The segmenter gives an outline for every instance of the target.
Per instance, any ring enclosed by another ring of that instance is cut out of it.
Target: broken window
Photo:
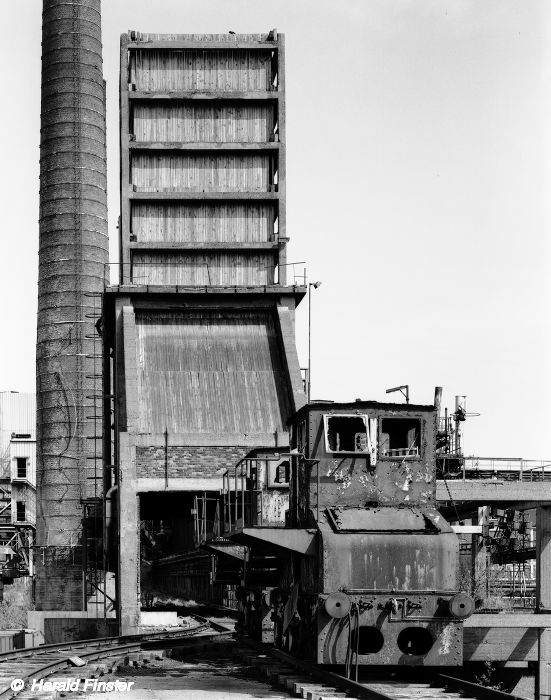
[[[367,427],[365,417],[357,415],[353,416],[338,415],[334,416],[325,416],[326,440],[326,444],[328,452],[368,452],[367,439]]]
[[[377,419],[370,419],[365,415],[324,415],[326,452],[363,454],[370,455],[370,464],[374,465],[376,461],[377,427]]]
[[[413,458],[420,456],[421,427],[421,421],[418,419],[406,418],[383,418],[381,428],[381,439],[380,443],[381,449],[380,453],[382,457]]]
[[[26,519],[26,512],[25,503],[23,502],[18,501],[17,503],[16,501],[16,516],[17,522],[24,522]]]
[[[27,478],[27,457],[16,457],[16,472],[17,478]]]
[[[289,485],[290,473],[290,464],[289,459],[283,459],[278,461],[268,460],[266,462],[268,469],[268,481],[267,486],[270,487],[275,488]]]

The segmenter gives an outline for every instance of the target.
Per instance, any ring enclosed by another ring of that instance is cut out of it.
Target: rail
[[[445,464],[447,460],[455,462],[460,461],[462,466],[453,474],[445,473],[446,478],[479,479],[494,479],[503,478],[515,481],[551,481],[551,460],[528,460],[520,458],[483,457],[443,454],[437,455],[437,459]]]
[[[460,691],[465,700],[521,700],[519,697],[500,691],[429,670],[423,677],[411,674],[412,669],[408,668],[386,675],[380,680],[371,680],[373,674],[371,672],[369,682],[353,680],[306,661],[299,659],[287,653],[247,639],[246,644],[256,651],[255,657],[249,661],[275,684],[283,686],[297,696],[317,698],[330,697],[337,697],[345,693],[350,698],[356,698],[364,700],[418,700],[420,696],[427,700],[441,698],[450,691]]]
[[[2,667],[2,678],[0,678],[0,700],[12,700],[25,688],[14,690],[5,684],[10,682],[10,678],[6,678],[7,671],[12,679],[21,679],[26,684],[32,679],[43,679],[58,671],[67,668],[69,658],[78,653],[78,657],[87,663],[110,657],[123,655],[145,649],[158,649],[166,646],[216,638],[233,634],[233,630],[198,615],[190,615],[199,623],[196,627],[158,632],[83,640],[76,642],[43,645],[38,647],[20,649],[0,653],[0,663]],[[213,630],[211,634],[207,634],[209,627]],[[42,657],[46,663],[39,665]]]

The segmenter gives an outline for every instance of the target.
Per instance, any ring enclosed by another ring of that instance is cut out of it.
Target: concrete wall
[[[40,610],[83,610],[84,606],[83,595],[83,579],[82,546],[72,547],[42,547],[35,548],[35,591],[37,606]]]

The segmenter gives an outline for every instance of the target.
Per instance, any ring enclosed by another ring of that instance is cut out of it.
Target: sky
[[[119,35],[126,31],[195,33],[262,32],[274,28],[286,34],[288,261],[306,262],[308,280],[323,282],[312,294],[312,398],[400,400],[398,393],[387,397],[385,389],[407,383],[412,403],[432,404],[435,385],[444,387],[444,404],[453,409],[454,395],[467,395],[467,412],[478,413],[465,422],[465,453],[498,457],[551,458],[550,286],[551,46],[551,7],[543,0],[307,0],[103,0],[104,75],[107,81],[107,103],[110,258],[117,260],[118,174],[118,87]],[[34,391],[38,230],[41,4],[38,0],[20,0],[10,4],[8,27],[0,47],[4,98],[0,116],[2,138],[0,284],[1,304],[0,390]],[[308,365],[307,300],[297,310],[297,343],[302,367]]]

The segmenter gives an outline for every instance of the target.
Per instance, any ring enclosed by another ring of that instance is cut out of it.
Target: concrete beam
[[[464,631],[464,644],[463,655],[464,661],[500,661],[519,662],[536,661],[538,657],[538,629],[518,627],[514,628],[476,627],[472,628],[465,626]]]
[[[485,614],[487,613],[476,613],[464,621],[464,628],[493,628],[498,629],[507,628],[511,629],[515,628],[526,629],[531,628],[536,629],[540,628],[551,627],[551,614],[541,614],[529,613],[525,614],[507,613]]]
[[[182,478],[171,477],[167,486],[164,478],[137,478],[135,481],[137,493],[156,492],[177,492],[210,491],[221,491],[223,486],[223,481],[222,476],[214,478],[198,478],[200,477]]]
[[[217,434],[202,432],[204,433],[170,433],[170,447],[206,446],[225,446],[254,448],[259,446],[266,447],[278,447],[277,441],[274,433],[252,433],[246,435],[242,433],[229,433]],[[133,435],[132,440],[137,447],[165,447],[165,437],[164,433],[141,433]],[[280,435],[287,436],[287,446],[288,444],[288,433],[284,431]],[[288,446],[281,450],[289,451]]]
[[[482,504],[499,503],[507,503],[525,501],[542,504],[547,503],[551,504],[551,482],[504,481],[482,480],[446,480],[437,480],[437,501],[444,502],[450,501],[450,495],[454,502],[468,501]]]
[[[172,297],[165,302],[171,306],[176,302],[189,304],[189,297],[200,299],[209,296],[209,305],[213,303],[210,297],[218,297],[222,299],[227,296],[242,295],[259,298],[268,296],[278,298],[290,297],[303,298],[306,294],[307,288],[301,285],[295,285],[285,286],[277,284],[255,287],[239,285],[208,287],[203,287],[180,285],[146,285],[137,287],[133,285],[112,285],[105,290],[107,299],[121,295],[131,295],[134,308],[139,308],[141,300],[146,306],[151,304],[150,295],[166,295]],[[156,300],[155,304],[163,303]]]
[[[203,52],[207,52],[221,49],[225,51],[232,51],[240,49],[244,49],[248,51],[255,50],[272,52],[278,50],[278,42],[274,40],[272,41],[255,41],[243,39],[232,41],[210,41],[174,40],[167,40],[129,41],[127,47],[130,50],[153,50],[166,49],[173,50],[177,49],[198,50]]]
[[[146,150],[163,151],[228,151],[232,152],[239,151],[279,151],[282,145],[278,142],[167,142],[135,141],[129,141],[129,150],[136,151]]]
[[[279,192],[269,192],[253,191],[249,192],[243,191],[206,192],[184,191],[144,192],[129,190],[128,195],[129,200],[152,201],[201,201],[205,200],[218,202],[244,201],[277,201],[279,198]]]
[[[244,101],[250,100],[259,101],[276,101],[280,96],[279,91],[258,91],[240,92],[218,91],[199,92],[191,90],[185,91],[161,92],[154,92],[136,91],[128,92],[128,97],[131,101],[142,100],[165,100],[169,101],[192,100],[215,100]]]

